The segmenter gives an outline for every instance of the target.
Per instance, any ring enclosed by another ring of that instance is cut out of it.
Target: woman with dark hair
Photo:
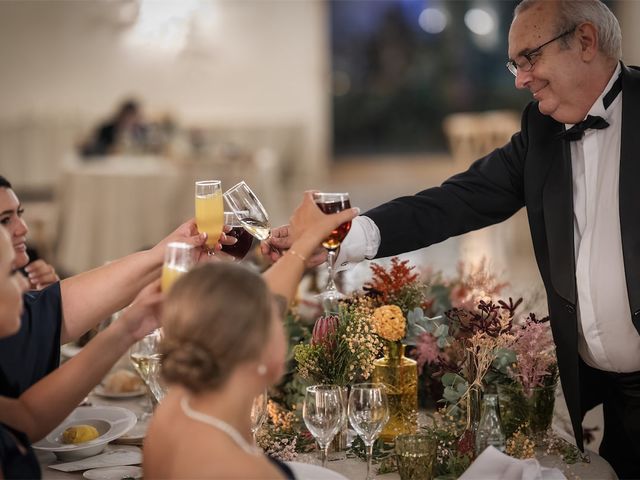
[[[53,267],[42,259],[36,259],[30,263],[26,240],[29,230],[25,222],[22,218],[24,209],[14,191],[10,182],[4,177],[0,175],[0,224],[4,226],[10,235],[13,246],[16,254],[15,267],[17,268],[24,269],[32,289],[40,290],[53,283],[60,280]]]
[[[32,290],[24,293],[24,309],[19,330],[13,335],[0,340],[0,394],[16,398],[29,387],[57,367],[60,359],[60,345],[75,340],[115,312],[127,306],[143,287],[160,276],[166,243],[173,241],[184,241],[198,247],[202,246],[206,239],[206,234],[199,234],[194,220],[189,220],[151,249],[132,254],[100,267],[60,281],[56,280],[41,290]],[[29,261],[24,244],[28,229],[22,218],[23,209],[9,182],[0,176],[0,222],[9,232],[15,255],[12,267],[18,269],[26,265]],[[36,281],[40,284],[50,280],[39,274]]]
[[[155,281],[144,289],[130,307],[126,309],[118,320],[92,340],[81,352],[58,369],[30,387],[16,399],[0,395],[0,478],[40,478],[40,466],[29,444],[44,437],[70,413],[102,378],[131,345],[159,326],[158,319],[162,296],[159,290],[159,281]],[[5,229],[0,226],[0,338],[15,334],[21,327],[22,294],[28,286],[22,274],[12,266],[16,256]]]

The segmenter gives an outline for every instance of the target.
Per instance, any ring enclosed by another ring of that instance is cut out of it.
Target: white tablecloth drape
[[[58,241],[56,252],[56,265],[64,273],[77,274],[155,244],[184,222],[194,216],[194,181],[206,179],[220,179],[224,190],[243,179],[257,192],[268,210],[278,210],[278,185],[271,174],[278,165],[270,158],[264,161],[265,155],[202,162],[195,161],[178,163],[159,157],[109,157],[88,162],[73,162],[64,167],[58,191],[59,210]]]

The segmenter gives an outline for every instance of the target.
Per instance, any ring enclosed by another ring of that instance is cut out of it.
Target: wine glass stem
[[[329,443],[328,443],[323,446],[321,446],[322,456],[322,467],[325,468],[326,468],[327,461],[328,455],[328,451]]]
[[[328,250],[328,255],[327,262],[328,266],[329,280],[325,291],[337,291],[335,283],[335,263],[337,255],[336,249]]]
[[[371,474],[372,452],[373,454],[373,443],[369,444],[371,445],[366,445],[367,453],[366,451],[367,463],[367,469],[366,480],[368,480],[372,479]]]

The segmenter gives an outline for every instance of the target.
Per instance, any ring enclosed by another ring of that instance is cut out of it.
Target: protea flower
[[[337,316],[331,315],[327,316],[322,316],[317,319],[313,328],[311,343],[313,345],[323,345],[329,349],[333,349],[336,343],[335,334],[337,330],[339,320]]]

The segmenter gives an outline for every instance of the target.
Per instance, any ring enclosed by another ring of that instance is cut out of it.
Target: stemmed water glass
[[[161,288],[163,292],[167,293],[175,281],[194,266],[195,262],[194,248],[192,245],[182,242],[171,242],[166,247],[161,279]]]
[[[238,220],[245,229],[260,241],[268,240],[271,236],[271,228],[268,214],[260,201],[255,194],[245,182],[241,181],[229,189],[224,194],[224,198],[231,209],[235,213]],[[270,249],[277,250],[271,244]]]
[[[256,435],[258,431],[266,419],[267,413],[268,395],[266,389],[262,393],[255,397],[252,404],[251,413],[251,429],[253,437],[254,443],[256,445]]]
[[[353,385],[350,393],[348,405],[348,415],[352,426],[356,432],[361,438],[366,446],[367,466],[367,480],[371,479],[371,464],[373,445],[389,418],[388,402],[385,387],[381,384],[367,383]]]
[[[331,304],[339,299],[344,298],[343,294],[337,290],[335,283],[335,263],[338,249],[349,231],[351,226],[351,220],[343,223],[331,232],[329,236],[322,243],[323,247],[327,250],[328,254],[327,262],[329,274],[329,280],[325,289],[319,296],[324,303]],[[336,193],[314,192],[313,197],[315,202],[322,211],[326,214],[333,214],[344,210],[350,208],[350,201],[348,193]]]
[[[214,248],[222,233],[223,229],[224,212],[221,185],[220,180],[195,181],[195,213],[197,226],[200,233],[205,232],[207,235],[206,245],[208,249],[208,254],[213,255]]]
[[[340,387],[333,385],[315,385],[307,388],[303,404],[303,419],[308,429],[317,441],[322,453],[322,466],[326,467],[328,448],[331,441],[342,426],[343,412],[343,405],[341,400]]]

